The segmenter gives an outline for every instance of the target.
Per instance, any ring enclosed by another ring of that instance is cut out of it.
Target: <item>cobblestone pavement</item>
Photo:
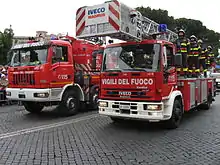
[[[25,164],[29,165],[34,164],[47,164],[51,165],[55,164],[59,165],[72,164],[83,165],[91,164],[98,165],[102,164],[107,165],[124,165],[134,165],[138,164],[149,165],[153,164],[160,165],[220,165],[220,103],[218,97],[215,103],[210,110],[193,112],[186,114],[181,126],[177,129],[173,130],[166,130],[162,128],[160,124],[149,124],[141,122],[132,122],[120,124],[113,124],[111,120],[107,117],[103,117],[90,112],[81,114],[77,116],[65,118],[59,118],[53,119],[53,115],[50,116],[48,111],[41,119],[38,115],[36,118],[21,110],[12,111],[8,112],[4,110],[0,110],[1,125],[11,125],[7,128],[1,128],[3,133],[29,127],[35,122],[34,126],[44,125],[59,121],[71,119],[72,123],[67,123],[58,127],[50,127],[39,130],[30,130],[30,133],[13,134],[9,137],[0,135],[0,164],[17,164],[21,165]],[[87,116],[92,116],[89,118],[84,118]]]
[[[91,114],[97,112],[89,112],[85,110],[85,111],[75,116],[69,117],[61,117],[55,110],[54,112],[54,108],[47,107],[43,110],[41,114],[37,115],[38,114],[32,114],[24,110],[23,106],[18,106],[12,105],[14,106],[4,106],[0,107],[0,134],[14,131],[27,128],[39,126],[54,123],[59,122],[65,120],[76,118],[78,118],[82,116]]]

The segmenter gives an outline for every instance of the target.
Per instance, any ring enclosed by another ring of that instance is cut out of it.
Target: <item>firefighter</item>
[[[188,56],[188,63],[189,69],[188,67],[189,75],[193,77],[198,77],[199,75],[200,70],[199,67],[200,67],[199,62],[200,50],[201,50],[197,42],[197,37],[195,35],[191,35],[193,36],[190,36],[190,50]]]
[[[201,73],[200,71],[201,74],[203,71],[204,77],[207,77],[207,68],[206,63],[208,56],[208,50],[204,47],[203,42],[201,39],[199,41],[198,39],[198,44],[200,48],[201,51],[199,52],[201,53],[199,59],[200,67],[201,71],[200,69]]]
[[[126,62],[126,64],[127,64],[131,67],[133,67],[134,63],[134,56],[132,51],[124,53],[124,58]]]
[[[214,54],[212,51],[212,46],[209,45],[207,48],[208,52],[208,57],[207,64],[208,68],[214,67],[215,63],[215,59]]]
[[[181,74],[179,75],[184,75],[185,78],[187,75],[188,68],[187,61],[187,56],[189,52],[190,48],[190,44],[188,40],[185,36],[185,31],[181,29],[178,32],[178,39],[176,41],[177,53],[180,53],[182,56],[182,66],[183,64],[182,68],[177,68],[177,72]]]

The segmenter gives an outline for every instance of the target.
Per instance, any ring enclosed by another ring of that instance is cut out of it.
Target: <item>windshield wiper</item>
[[[122,70],[120,69],[107,69],[109,70],[105,70],[105,72],[122,72]]]
[[[14,63],[10,66],[14,67],[21,66],[21,64],[19,63]]]
[[[129,69],[125,69],[123,70],[132,71],[146,71],[144,72],[148,71],[148,69],[140,68],[131,68]]]
[[[41,64],[41,62],[39,61],[37,62],[30,62],[26,64],[23,64],[23,66],[36,66]]]

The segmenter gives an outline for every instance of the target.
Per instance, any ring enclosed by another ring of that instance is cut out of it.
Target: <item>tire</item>
[[[205,110],[209,110],[211,106],[212,102],[212,95],[211,92],[208,96],[207,101],[206,103],[200,105],[200,109]]]
[[[39,113],[43,110],[44,106],[44,105],[39,104],[41,103],[33,102],[23,102],[23,104],[26,110],[31,113]]]
[[[97,88],[93,90],[90,96],[90,103],[89,108],[93,110],[97,110],[98,108],[98,93]]]
[[[65,92],[62,99],[61,103],[59,107],[60,112],[63,114],[68,116],[77,114],[79,110],[79,100],[75,92],[76,91],[69,90]]]
[[[167,121],[166,121],[165,125],[167,129],[174,129],[178,128],[182,119],[183,115],[183,110],[182,105],[180,101],[181,100],[175,99],[173,106],[173,109],[171,118]]]

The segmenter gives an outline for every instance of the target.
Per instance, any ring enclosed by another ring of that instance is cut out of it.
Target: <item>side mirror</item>
[[[178,54],[175,54],[173,58],[173,64],[176,66],[182,66],[182,56],[179,52]]]

